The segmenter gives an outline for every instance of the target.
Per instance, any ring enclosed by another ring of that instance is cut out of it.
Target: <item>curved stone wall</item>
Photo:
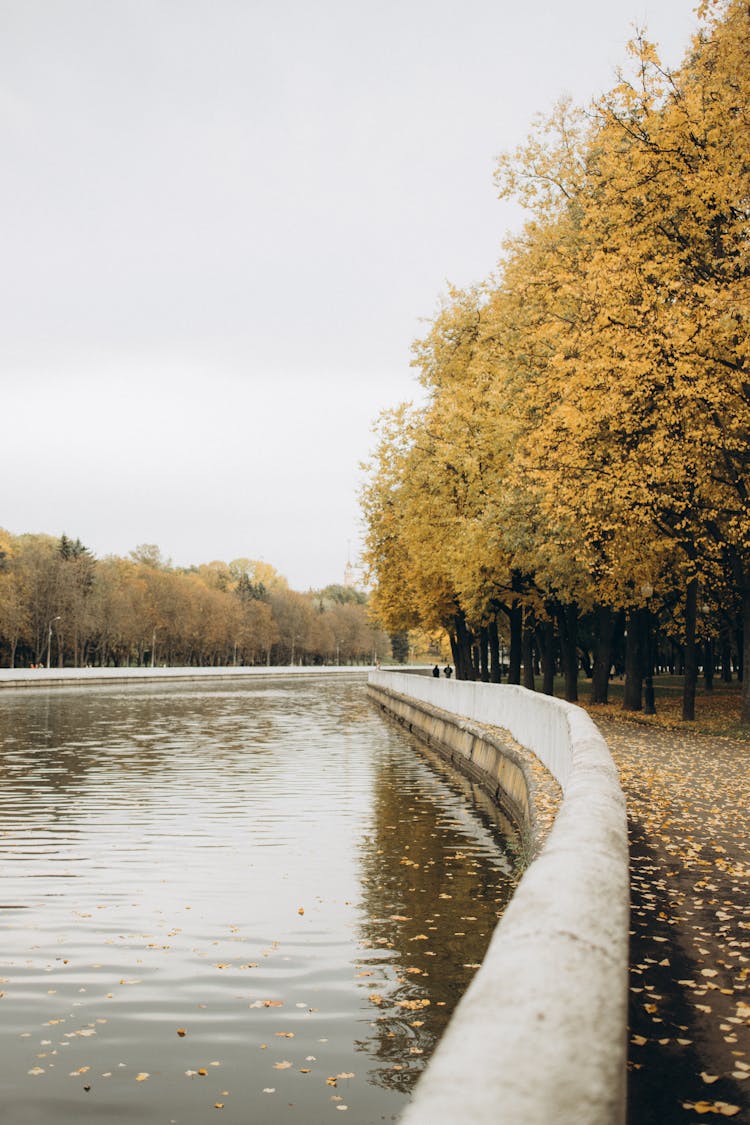
[[[477,1125],[619,1125],[625,1118],[625,1081],[629,900],[627,834],[624,800],[616,771],[603,738],[585,712],[575,706],[513,686],[449,681],[381,670],[370,673],[369,683],[380,702],[397,713],[396,702],[414,700],[453,715],[507,730],[515,740],[533,751],[563,787],[563,801],[547,841],[524,875],[491,940],[485,959],[457,1008],[402,1120],[402,1125],[451,1125],[462,1120]]]

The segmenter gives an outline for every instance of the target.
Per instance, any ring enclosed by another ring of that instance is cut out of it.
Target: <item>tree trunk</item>
[[[696,634],[697,602],[698,584],[697,578],[691,578],[687,585],[685,611],[685,666],[683,684],[683,694],[682,717],[683,721],[695,721],[695,700],[697,680],[697,657]]]
[[[644,693],[644,714],[652,715],[656,714],[653,678],[654,672],[654,652],[653,615],[647,606],[639,611],[641,626],[640,634],[642,646],[642,656],[645,676]]]
[[[625,683],[623,701],[623,710],[634,712],[642,711],[643,707],[642,693],[643,677],[643,668],[640,615],[638,609],[630,609],[627,615],[627,625],[625,641]]]
[[[509,663],[508,683],[520,685],[521,679],[522,637],[522,626],[523,610],[519,601],[515,598],[509,611],[510,627],[510,640]]]
[[[534,666],[534,637],[536,622],[534,611],[528,608],[524,611],[523,620],[522,643],[523,675],[523,686],[531,691],[535,691]]]
[[[488,637],[490,657],[490,682],[495,683],[501,683],[500,651],[499,638],[497,623],[497,619],[493,618],[490,622],[488,628]]]
[[[714,661],[713,640],[709,638],[703,642],[703,660],[704,686],[707,693],[713,691],[714,666]]]
[[[462,680],[474,680],[474,676],[471,656],[472,636],[466,625],[465,617],[462,611],[458,611],[454,617],[456,644],[454,655],[456,678]]]
[[[578,606],[575,602],[557,606],[557,616],[561,647],[561,653],[565,686],[565,699],[570,702],[578,702],[578,696],[577,684],[578,676],[577,628],[578,618]]]
[[[540,647],[541,651],[542,673],[543,679],[542,690],[544,694],[550,696],[554,696],[555,652],[555,640],[554,623],[551,615],[540,624],[541,643]]]
[[[592,675],[592,683],[591,700],[592,704],[606,704],[608,700],[608,690],[613,651],[616,618],[611,608],[607,606],[600,606],[596,612],[596,624],[597,640]]]
[[[587,649],[587,648],[582,645],[578,647],[578,654],[582,672],[585,678],[590,680],[593,679],[593,669],[591,655]]]
[[[743,725],[750,725],[750,676],[744,676],[744,669],[750,666],[750,573],[744,577],[742,592],[742,624],[743,640],[742,659],[743,677],[741,721]]]
[[[480,679],[484,682],[490,682],[489,665],[489,631],[487,626],[482,626],[479,631]]]

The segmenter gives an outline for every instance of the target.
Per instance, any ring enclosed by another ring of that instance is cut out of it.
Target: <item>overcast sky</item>
[[[519,212],[495,198],[492,175],[497,154],[522,142],[536,113],[548,111],[563,93],[584,104],[610,85],[634,23],[646,24],[668,64],[678,65],[695,24],[692,0],[379,0],[0,0],[0,131],[4,161],[0,184],[0,335],[3,420],[0,527],[77,536],[99,556],[154,542],[178,565],[245,556],[271,562],[300,590],[341,581],[348,553],[357,561],[359,464],[372,445],[371,425],[381,409],[417,395],[409,349],[449,282],[464,286],[488,276],[496,262],[503,234],[519,225]]]

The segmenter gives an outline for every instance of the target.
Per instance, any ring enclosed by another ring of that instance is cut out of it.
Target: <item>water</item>
[[[454,1006],[479,963],[510,889],[510,866],[499,832],[461,783],[419,751],[417,743],[380,715],[366,697],[363,678],[312,678],[242,684],[4,691],[0,699],[0,861],[0,1100],[3,1125],[135,1122],[151,1125],[202,1125],[216,1113],[224,1123],[329,1122],[344,1116],[350,1125],[397,1120]]]

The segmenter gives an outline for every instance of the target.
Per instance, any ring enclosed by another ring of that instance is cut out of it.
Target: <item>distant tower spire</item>
[[[344,570],[344,581],[343,583],[346,588],[354,588],[356,584],[355,572],[351,562],[351,540],[347,539],[347,561]]]

